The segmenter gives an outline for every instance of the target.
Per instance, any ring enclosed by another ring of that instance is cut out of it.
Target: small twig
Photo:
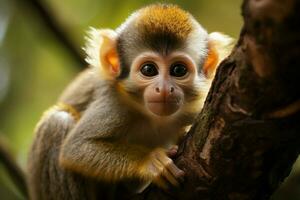
[[[17,2],[21,2],[24,7],[26,6],[32,10],[33,10],[39,15],[39,19],[42,20],[43,24],[51,31],[59,42],[60,43],[66,48],[74,59],[75,60],[79,63],[79,67],[82,69],[87,65],[85,61],[84,62],[84,57],[80,50],[73,44],[62,27],[59,22],[55,19],[55,16],[51,13],[50,9],[48,9],[38,0],[17,0]]]
[[[12,156],[7,149],[8,149],[1,141],[0,144],[0,160],[3,165],[7,171],[12,180],[24,196],[24,197],[28,197],[28,192],[25,178],[24,173],[22,170],[15,161]]]

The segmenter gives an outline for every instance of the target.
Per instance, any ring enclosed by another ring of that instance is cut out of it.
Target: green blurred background
[[[68,50],[60,43],[47,26],[31,6],[30,1],[22,0],[0,0],[0,114],[0,140],[8,146],[22,168],[26,171],[26,163],[27,153],[33,138],[33,130],[43,111],[55,103],[58,96],[66,85],[84,66],[74,59]],[[112,0],[108,1],[100,0],[42,0],[41,2],[52,14],[62,27],[73,44],[79,51],[84,44],[85,33],[89,26],[100,28],[115,28],[123,22],[128,15],[138,8],[157,1],[135,0]],[[209,32],[218,30],[237,38],[242,24],[242,19],[240,15],[240,7],[242,0],[201,0],[197,1],[189,0],[181,1],[159,1],[177,4],[192,13]],[[0,199],[23,199],[0,164]],[[293,200],[300,199],[300,179],[296,172],[300,167],[295,167],[294,174],[289,184],[282,189],[275,199],[282,199]]]

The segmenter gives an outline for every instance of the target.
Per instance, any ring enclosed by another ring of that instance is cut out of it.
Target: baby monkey
[[[58,103],[44,114],[36,129],[36,137],[29,158],[29,182],[31,198],[40,200],[47,199],[86,199],[98,199],[96,192],[99,183],[106,183],[115,184],[132,180],[138,180],[140,184],[134,189],[141,191],[151,182],[162,188],[167,188],[171,185],[178,185],[184,174],[173,162],[170,156],[176,153],[176,145],[178,141],[186,132],[201,109],[211,83],[217,65],[229,52],[232,41],[230,37],[217,33],[208,34],[196,20],[187,12],[174,5],[156,4],[141,9],[135,12],[116,30],[104,29],[91,29],[89,35],[85,49],[90,68],[81,73],[70,85],[59,98]],[[96,188],[92,193],[90,188]]]

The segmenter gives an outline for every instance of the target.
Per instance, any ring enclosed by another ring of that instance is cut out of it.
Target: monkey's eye
[[[186,75],[188,71],[187,67],[184,64],[180,63],[176,63],[171,66],[170,75],[173,76],[178,77],[182,77]]]
[[[150,77],[152,76],[156,76],[158,73],[156,66],[154,63],[146,63],[144,64],[143,64],[140,70],[143,75],[146,76]]]

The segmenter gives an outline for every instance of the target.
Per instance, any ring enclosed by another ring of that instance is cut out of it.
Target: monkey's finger
[[[184,171],[180,169],[172,162],[173,163],[170,163],[167,167],[167,168],[177,180],[180,180],[182,182],[184,179],[184,175],[185,175]]]
[[[181,173],[182,169],[181,171],[174,163],[173,160],[166,156],[159,156],[157,157],[159,161],[160,162],[161,162],[165,169],[166,166],[172,174],[176,177],[179,177],[180,176],[182,172]]]
[[[175,177],[174,176],[170,171],[168,168],[168,166],[163,164],[161,161],[157,160],[153,162],[153,164],[156,169],[158,173],[156,174],[159,176],[161,176],[165,178],[167,182],[169,182],[171,185],[178,186],[179,184]],[[172,160],[169,161],[172,163]]]
[[[172,158],[172,157],[176,156],[178,149],[178,145],[173,145],[172,147],[167,150],[167,156]]]
[[[179,183],[174,176],[168,169],[168,167],[165,167],[162,173],[162,176],[165,177],[165,178],[171,185],[176,186],[178,187],[179,185]]]
[[[181,177],[184,172],[178,168],[177,167],[169,157],[165,156],[158,156],[158,160],[162,163],[164,169],[162,174],[163,174],[172,185],[179,185],[176,179]]]

